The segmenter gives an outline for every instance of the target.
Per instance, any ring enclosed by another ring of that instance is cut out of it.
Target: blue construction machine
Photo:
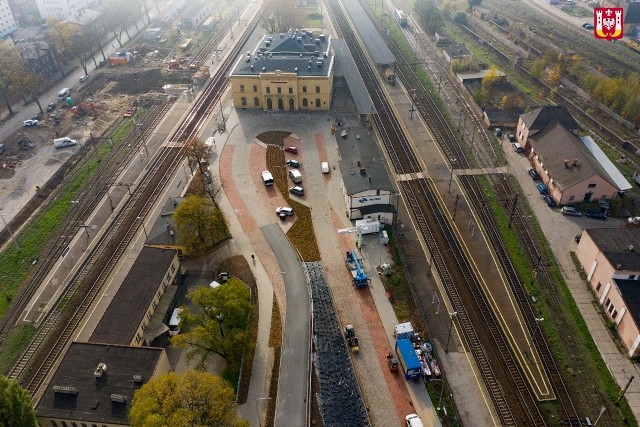
[[[354,285],[358,288],[363,288],[369,286],[370,280],[364,272],[361,264],[361,260],[357,258],[355,251],[352,250],[347,252],[345,262],[347,267],[350,271],[353,278]]]

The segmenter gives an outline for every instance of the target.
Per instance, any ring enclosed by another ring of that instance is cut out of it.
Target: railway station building
[[[374,136],[369,128],[348,128],[346,137],[336,135],[338,145],[342,158],[339,163],[341,173],[343,194],[346,206],[346,215],[350,220],[367,219],[378,221],[385,224],[392,224],[397,209],[394,205],[395,190],[385,166],[385,161],[373,140]]]
[[[175,304],[175,299],[180,269],[180,264],[177,251],[172,250],[144,247],[127,274],[89,339],[93,343],[139,346],[149,346],[155,340],[165,335],[169,329],[167,325]]]
[[[253,52],[248,52],[239,57],[230,74],[232,95],[235,108],[286,111],[325,111],[330,109],[333,89],[333,78],[334,56],[331,46],[331,36],[323,34],[318,34],[305,30],[290,30],[286,33],[267,35],[263,38]]]
[[[74,342],[68,349],[35,409],[38,422],[41,427],[78,427],[129,426],[128,416],[134,392],[152,377],[171,371],[170,364],[164,349],[160,348],[140,347]]]
[[[587,281],[598,302],[602,307],[608,320],[615,323],[615,329],[630,358],[638,359],[640,355],[640,228],[603,228],[584,230],[575,254],[587,276]]]
[[[569,205],[582,202],[592,202],[610,200],[616,197],[620,191],[624,191],[632,187],[590,137],[578,137],[579,126],[563,106],[545,106],[521,115],[515,133],[516,139],[520,143],[535,169],[548,189],[549,194],[558,205]]]

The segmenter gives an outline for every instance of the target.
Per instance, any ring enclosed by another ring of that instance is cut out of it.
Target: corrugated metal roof
[[[353,100],[359,114],[373,114],[376,112],[371,99],[360,74],[345,41],[341,39],[333,39],[332,45],[336,60],[334,71],[335,76],[342,76],[346,81]]]
[[[632,185],[625,179],[623,175],[600,148],[590,136],[580,137],[582,142],[592,155],[599,163],[620,191],[625,191],[631,189]]]
[[[375,63],[379,65],[386,65],[393,64],[396,60],[394,56],[378,32],[365,11],[358,1],[347,1],[343,3],[362,40],[364,41],[370,54],[373,58]]]

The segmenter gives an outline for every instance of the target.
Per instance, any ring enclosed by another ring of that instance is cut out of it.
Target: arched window
[[[247,99],[245,97],[241,97],[241,105],[244,109],[247,105]]]
[[[260,102],[258,97],[254,97],[254,105],[255,107],[259,107],[260,106]]]
[[[308,102],[307,98],[303,98],[302,101],[302,106],[306,108],[307,106],[308,108]]]
[[[295,103],[294,99],[289,99],[289,110],[291,111],[295,110]]]
[[[321,107],[321,101],[320,99],[316,99],[315,104],[316,107],[319,108]]]

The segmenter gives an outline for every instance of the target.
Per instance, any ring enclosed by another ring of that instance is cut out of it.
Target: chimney
[[[628,248],[629,248],[629,251],[634,252],[635,250],[635,248],[633,244],[630,244]]]
[[[365,167],[360,167],[360,174],[362,175],[366,174],[366,170]]]
[[[568,159],[565,159],[563,160],[565,169],[569,169],[570,167],[570,163]]]
[[[360,160],[357,160],[356,162],[359,167],[361,164]]]
[[[371,182],[371,176],[368,176],[368,181]]]
[[[574,166],[574,167],[579,165],[579,163],[578,159],[573,159],[572,162],[572,166]]]

